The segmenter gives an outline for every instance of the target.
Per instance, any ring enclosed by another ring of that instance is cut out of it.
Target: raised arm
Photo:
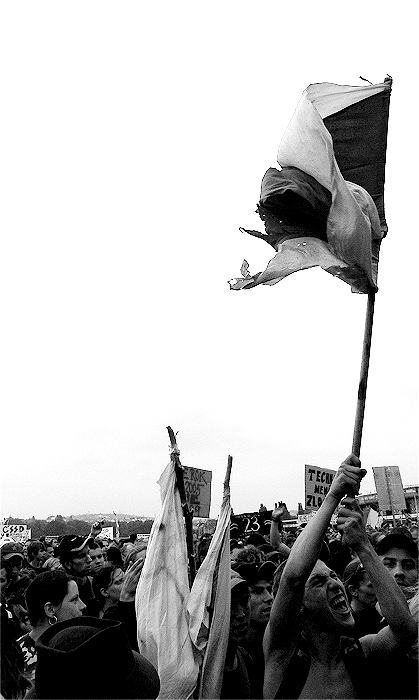
[[[341,499],[348,493],[358,493],[360,481],[366,472],[360,468],[360,460],[354,455],[350,455],[341,465],[321,506],[316,514],[308,523],[292,547],[281,578],[279,589],[273,604],[270,618],[265,635],[264,643],[266,659],[268,664],[270,654],[284,653],[288,656],[292,651],[288,651],[298,628],[298,615],[303,600],[305,584],[319,556],[325,534],[331,518]]]
[[[361,562],[374,588],[381,611],[389,626],[375,634],[361,638],[361,643],[366,653],[375,655],[386,656],[401,646],[408,646],[414,643],[418,633],[416,624],[409,610],[408,605],[402,592],[396,581],[380,560],[369,540],[364,526],[362,512],[355,498],[347,497],[342,503],[338,513],[338,528],[342,534],[343,540],[356,554]]]
[[[283,529],[282,518],[285,511],[285,505],[280,502],[275,504],[275,508],[272,510],[270,533],[270,543],[279,553],[287,558],[290,552],[290,548],[282,542],[281,535]]]

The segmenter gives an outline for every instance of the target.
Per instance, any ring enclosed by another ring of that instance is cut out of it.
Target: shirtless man
[[[368,676],[367,665],[375,659],[382,658],[396,650],[412,644],[417,636],[416,625],[410,613],[405,599],[396,582],[377,556],[366,535],[361,511],[353,495],[358,493],[359,484],[365,473],[357,457],[351,455],[340,467],[320,508],[301,533],[292,548],[281,578],[264,639],[265,659],[264,698],[352,698],[369,697],[364,685]],[[358,556],[374,587],[383,614],[389,626],[376,634],[363,637],[360,641],[349,640],[354,623],[343,584],[335,573],[318,558],[324,536],[332,515],[345,495],[338,514],[338,527],[345,541]]]

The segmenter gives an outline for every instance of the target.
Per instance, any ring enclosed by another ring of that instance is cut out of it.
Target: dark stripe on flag
[[[323,119],[325,125],[332,136],[336,160],[344,178],[361,186],[371,195],[377,208],[382,230],[386,234],[388,229],[385,218],[384,203],[384,189],[387,137],[391,83],[389,80],[389,89],[360,101]]]

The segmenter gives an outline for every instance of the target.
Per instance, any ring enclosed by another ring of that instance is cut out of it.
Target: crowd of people
[[[418,526],[375,529],[367,527],[355,496],[364,473],[357,458],[351,455],[340,467],[324,501],[314,517],[291,537],[283,527],[284,506],[279,503],[273,509],[269,536],[253,533],[231,541],[230,599],[231,605],[229,636],[220,698],[418,698]],[[157,698],[160,690],[158,671],[138,650],[135,595],[147,553],[147,544],[132,537],[111,543],[100,538],[101,526],[96,522],[86,536],[65,535],[55,542],[33,541],[23,545],[9,540],[1,545],[1,694],[3,698]],[[194,543],[198,569],[208,550],[210,536],[204,535]],[[330,523],[335,512],[338,518],[335,524]]]

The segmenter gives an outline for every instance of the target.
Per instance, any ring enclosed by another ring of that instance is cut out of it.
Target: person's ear
[[[44,604],[44,609],[46,617],[49,619],[53,617],[56,617],[56,611],[54,605],[50,602],[48,602]]]
[[[100,594],[104,597],[106,598],[110,596],[109,595],[107,591],[107,588],[101,588],[100,590]]]
[[[355,598],[358,597],[358,590],[353,584],[349,584],[351,585],[348,585],[348,591],[350,594],[350,596]]]

